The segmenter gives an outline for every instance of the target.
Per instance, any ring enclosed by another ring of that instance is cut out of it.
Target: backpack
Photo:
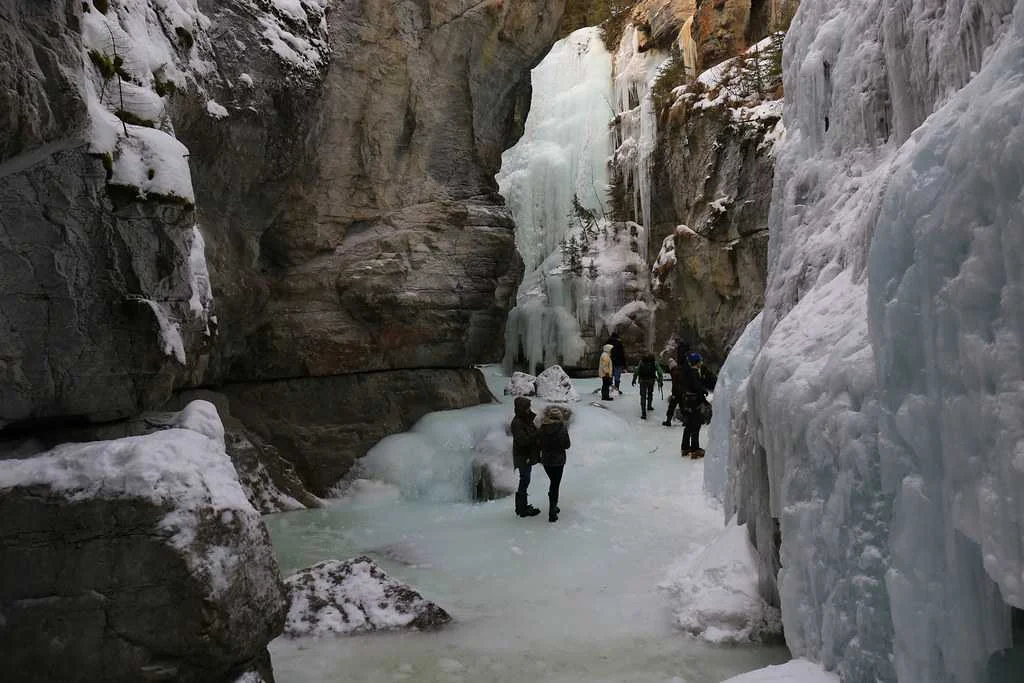
[[[636,373],[638,378],[646,380],[654,380],[656,376],[656,368],[655,361],[646,359],[641,361],[637,368]]]

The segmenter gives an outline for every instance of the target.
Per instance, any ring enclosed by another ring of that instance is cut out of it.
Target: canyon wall
[[[529,100],[529,70],[549,47],[564,3],[443,2],[259,3],[248,0],[113,1],[95,4],[4,0],[5,65],[0,72],[0,101],[10,113],[0,125],[0,258],[3,262],[0,310],[8,333],[0,343],[0,428],[5,436],[23,437],[43,430],[126,418],[161,406],[177,391],[200,386],[226,386],[234,415],[321,414],[312,426],[283,420],[265,435],[320,494],[378,437],[408,426],[427,410],[475,404],[486,395],[470,366],[501,357],[505,316],[521,272],[509,215],[493,181],[503,150],[520,134]],[[322,453],[331,463],[313,465]]]

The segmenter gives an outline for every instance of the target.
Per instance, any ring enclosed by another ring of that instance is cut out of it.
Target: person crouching
[[[550,481],[548,494],[549,502],[549,522],[556,522],[560,511],[558,504],[560,483],[566,461],[566,451],[571,445],[566,423],[566,410],[557,406],[548,406],[544,411],[539,432],[541,455],[541,463]]]
[[[530,399],[520,396],[514,400],[514,415],[510,427],[513,439],[513,464],[519,475],[518,488],[515,497],[515,512],[520,517],[535,516],[540,513],[539,509],[528,504],[528,488],[530,483],[532,466],[540,460],[539,432],[534,422],[536,416],[531,409]]]

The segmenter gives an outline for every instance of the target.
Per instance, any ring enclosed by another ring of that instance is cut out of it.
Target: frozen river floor
[[[547,479],[541,467],[534,467],[529,500],[544,513],[524,520],[514,516],[512,497],[476,504],[465,500],[468,461],[475,449],[500,447],[512,413],[511,396],[498,404],[432,414],[410,433],[386,441],[379,452],[370,454],[376,478],[360,480],[326,508],[273,515],[266,517],[284,575],[325,559],[346,559],[363,553],[373,557],[392,577],[411,584],[451,613],[454,623],[437,633],[378,633],[359,636],[276,640],[270,648],[279,683],[434,681],[449,683],[523,682],[715,683],[738,673],[789,659],[785,647],[714,646],[689,638],[673,625],[669,595],[659,588],[672,564],[709,543],[723,528],[722,514],[703,497],[703,462],[680,458],[681,426],[662,427],[666,404],[655,390],[655,413],[642,422],[636,389],[628,387],[628,375],[623,378],[624,395],[600,408],[589,405],[598,380],[575,380],[580,396],[570,428],[572,441],[562,485],[559,522],[547,522]],[[500,398],[502,378],[487,369],[489,383]],[[533,401],[536,413],[544,402]]]

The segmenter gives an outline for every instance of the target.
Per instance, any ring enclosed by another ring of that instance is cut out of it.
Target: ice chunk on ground
[[[408,628],[423,630],[436,629],[450,622],[451,618],[447,612],[432,602],[424,599],[415,589],[389,578],[369,557],[362,556],[346,561],[329,560],[300,571],[284,580],[290,596],[290,604],[284,632],[288,636],[320,636],[332,633],[339,634]]]
[[[840,683],[840,678],[835,674],[826,671],[819,665],[804,659],[795,659],[784,664],[765,667],[727,679],[724,683]]]
[[[548,368],[537,377],[535,383],[538,398],[554,402],[560,402],[579,401],[579,396],[570,378],[560,366],[555,365]]]
[[[671,570],[669,578],[659,586],[672,595],[674,620],[684,631],[713,643],[761,642],[780,639],[782,628],[779,610],[768,605],[758,594],[758,573],[754,550],[750,543],[746,526],[733,522],[707,547],[682,562]]]
[[[507,380],[504,391],[504,395],[521,396],[532,396],[536,394],[536,377],[522,372],[515,372]]]

